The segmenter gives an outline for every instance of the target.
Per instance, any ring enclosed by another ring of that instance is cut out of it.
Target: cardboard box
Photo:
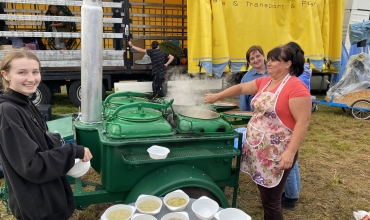
[[[132,39],[131,41],[133,45],[144,49],[152,49],[150,48],[145,48],[145,40],[141,39]]]
[[[135,46],[139,47],[143,49],[152,49],[150,48],[145,48],[145,40],[139,39],[135,40],[131,40],[132,44]],[[141,60],[144,56],[145,53],[134,53],[133,56],[133,60],[135,63],[135,60]]]
[[[9,50],[13,49],[12,45],[1,45],[0,48],[0,50]]]

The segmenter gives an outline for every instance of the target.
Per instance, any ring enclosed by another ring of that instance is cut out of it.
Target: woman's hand
[[[207,93],[209,94],[206,94],[204,99],[204,103],[213,103],[217,101],[218,101],[218,97],[217,94]]]
[[[92,158],[93,157],[89,149],[85,147],[84,150],[84,158],[81,160],[84,162],[90,161]]]
[[[286,170],[292,167],[293,165],[294,158],[296,153],[287,149],[280,155],[279,160],[280,166],[280,170]]]

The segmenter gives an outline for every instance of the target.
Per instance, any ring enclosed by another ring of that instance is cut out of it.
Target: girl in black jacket
[[[75,207],[73,193],[65,175],[74,165],[75,158],[79,158],[85,162],[90,160],[92,156],[88,148],[69,143],[62,147],[50,145],[45,135],[47,127],[42,115],[27,96],[35,92],[41,80],[40,63],[37,57],[31,52],[24,49],[16,49],[8,52],[1,61],[1,71],[3,91],[0,95],[0,157],[4,170],[9,196],[9,205],[13,215],[18,219],[28,220],[55,219],[59,220],[68,219],[74,211]]]

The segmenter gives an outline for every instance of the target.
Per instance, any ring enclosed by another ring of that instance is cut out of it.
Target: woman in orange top
[[[242,94],[249,95],[255,95],[251,103],[254,110],[253,115],[247,126],[247,136],[244,142],[242,156],[241,171],[249,174],[257,185],[259,190],[264,210],[264,219],[283,219],[281,204],[281,198],[284,188],[286,180],[292,167],[298,156],[298,149],[304,139],[309,123],[311,112],[311,96],[305,84],[297,77],[303,73],[304,59],[303,54],[299,51],[284,46],[282,47],[276,47],[267,54],[267,65],[269,77],[265,77],[231,87],[219,93],[213,94],[206,94],[204,101],[206,103],[213,103],[223,98],[235,96]]]

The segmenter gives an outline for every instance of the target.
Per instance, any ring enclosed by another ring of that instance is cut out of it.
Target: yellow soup
[[[110,212],[107,216],[108,220],[126,220],[130,218],[131,214],[131,212],[127,210],[117,210]]]
[[[177,197],[173,197],[175,198],[168,199],[166,202],[167,205],[174,207],[178,207],[182,206],[186,204],[186,200],[183,198]]]
[[[138,205],[138,209],[142,210],[140,211],[150,212],[155,210],[159,208],[160,207],[160,203],[156,202],[157,201],[148,200],[143,202],[142,202]]]

